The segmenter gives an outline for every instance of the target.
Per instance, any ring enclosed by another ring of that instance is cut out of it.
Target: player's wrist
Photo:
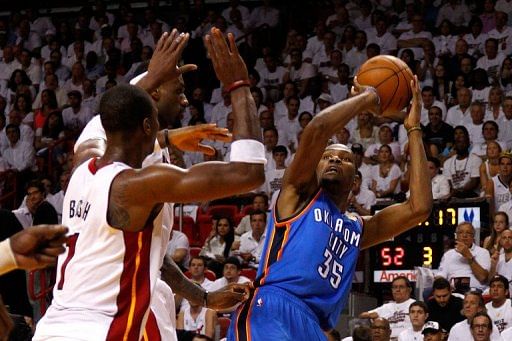
[[[0,255],[2,255],[2,257],[0,257],[0,274],[8,272],[17,268],[18,267],[15,256],[10,243],[10,239],[7,239],[1,242],[0,243]]]

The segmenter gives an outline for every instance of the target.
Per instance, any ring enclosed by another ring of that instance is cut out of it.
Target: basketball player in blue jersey
[[[327,146],[329,138],[339,131],[359,112],[368,111],[379,114],[379,99],[375,89],[358,85],[356,80],[351,98],[327,108],[315,116],[304,130],[295,158],[284,174],[283,185],[272,214],[272,220],[268,226],[267,237],[252,295],[233,315],[227,340],[326,340],[325,332],[333,328],[349,294],[359,251],[386,240],[416,225],[428,217],[432,204],[431,186],[428,178],[423,175],[427,173],[427,164],[420,126],[421,97],[416,76],[410,85],[413,92],[412,108],[404,123],[408,132],[411,161],[410,166],[411,196],[407,202],[387,207],[372,217],[361,217],[345,213],[347,206],[347,200],[355,175],[354,157],[350,149],[344,145],[338,144]]]

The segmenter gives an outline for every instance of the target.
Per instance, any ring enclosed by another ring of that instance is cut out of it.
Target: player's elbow
[[[411,216],[420,223],[428,219],[432,209],[433,203],[432,195],[431,194],[426,196],[420,200],[412,200],[410,201],[411,211]]]

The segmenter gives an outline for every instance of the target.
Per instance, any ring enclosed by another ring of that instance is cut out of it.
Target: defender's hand
[[[191,126],[169,130],[168,135],[169,141],[179,149],[182,151],[193,152],[200,152],[210,156],[215,155],[215,149],[212,147],[201,143],[202,140],[209,140],[214,141],[229,142],[233,139],[227,128],[220,128],[215,125],[217,124],[202,124],[200,125]]]
[[[64,245],[67,240],[66,234],[68,231],[67,227],[59,225],[37,225],[39,226],[30,227],[13,235],[10,239],[10,244],[17,264],[20,269],[31,270],[56,264],[58,255],[65,251]]]
[[[178,67],[183,51],[186,46],[189,39],[189,34],[179,34],[177,30],[173,29],[170,33],[164,32],[158,41],[148,67],[148,73],[145,78],[147,82],[151,83],[155,88],[168,81],[177,78],[182,74],[197,69],[197,66],[193,64],[189,64]]]
[[[228,35],[229,47],[221,31],[216,28],[212,28],[211,33],[205,36],[204,41],[208,54],[212,61],[214,69],[218,78],[223,86],[228,86],[236,81],[249,79],[248,73],[246,65],[238,51],[233,34],[229,33]]]
[[[240,284],[232,283],[216,291],[208,293],[207,302],[207,307],[212,309],[221,310],[230,308],[234,306],[239,303],[246,301],[248,299],[250,292],[250,286],[247,284]]]

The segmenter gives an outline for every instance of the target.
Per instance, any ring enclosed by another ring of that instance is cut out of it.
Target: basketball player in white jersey
[[[171,123],[184,106],[188,105],[184,92],[184,84],[181,76],[173,79],[162,78],[162,75],[167,75],[176,68],[176,61],[169,57],[168,49],[170,45],[163,46],[161,42],[153,55],[147,72],[133,79],[130,83],[142,87],[150,94],[158,109],[158,119],[161,127],[166,127]],[[154,152],[144,160],[143,166],[170,160],[168,151],[165,147],[165,134],[167,136],[169,143],[184,151],[200,151],[211,155],[215,151],[210,147],[198,143],[203,139],[212,139],[226,142],[231,139],[227,129],[218,128],[211,124],[205,124],[170,130],[164,129],[158,133]],[[192,293],[186,289],[193,285],[172,266],[165,267],[173,272],[172,276],[166,276],[173,279],[166,284],[159,280],[156,284],[155,295],[152,296],[151,309],[155,319],[150,319],[148,329],[158,329],[162,339],[171,341],[176,340],[175,323],[176,325],[174,298],[173,293],[167,284],[171,286],[174,291],[186,295]],[[106,136],[99,115],[89,122],[76,142],[75,147],[75,165],[79,165],[90,157],[103,155],[106,144]],[[173,224],[172,211],[172,205],[166,204],[163,211],[162,218],[165,233],[168,234]],[[194,65],[186,65],[179,68],[181,73],[196,69]],[[167,39],[171,42],[178,37],[177,31],[173,30]],[[157,326],[150,325],[156,323]]]
[[[52,305],[38,326],[34,340],[58,339],[117,340],[139,340],[148,319],[149,303],[165,250],[166,239],[162,238],[161,208],[163,202],[203,201],[249,191],[261,185],[264,179],[264,146],[255,140],[260,134],[254,101],[249,91],[247,70],[237,51],[233,35],[229,36],[231,53],[220,31],[213,28],[212,36],[205,39],[217,74],[222,84],[230,84],[235,122],[233,133],[235,141],[232,145],[231,163],[204,163],[185,170],[164,164],[152,165],[140,170],[144,158],[152,152],[158,128],[157,111],[150,97],[138,87],[118,85],[104,94],[100,106],[101,118],[107,137],[107,149],[100,159],[94,158],[78,167],[72,177],[64,203],[65,221],[70,224],[71,241],[67,252],[59,258],[57,281]],[[213,297],[197,287],[192,300],[210,304]],[[243,294],[239,294],[231,303],[242,299]]]

